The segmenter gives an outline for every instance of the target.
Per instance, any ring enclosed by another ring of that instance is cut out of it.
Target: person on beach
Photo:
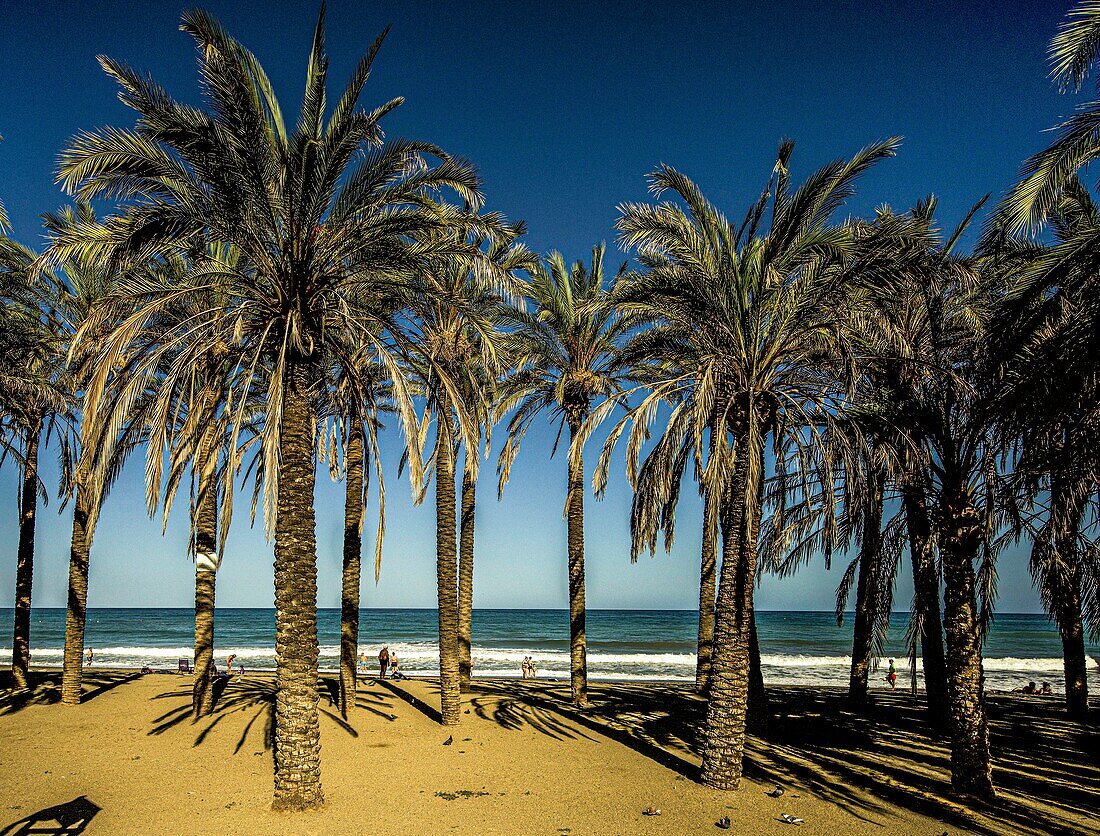
[[[1053,695],[1051,684],[1048,682],[1043,682],[1040,693],[1047,696]]]
[[[530,678],[530,656],[525,656],[521,663],[521,670],[522,678],[526,680],[526,679]]]
[[[536,665],[531,657],[528,657],[528,663],[529,679],[537,679],[537,669]]]
[[[236,654],[231,654],[227,656],[226,665],[226,669],[227,675],[232,675],[233,669],[233,663],[236,658]]]
[[[406,679],[405,675],[400,671],[400,664],[399,659],[396,653],[393,653],[390,658],[390,675],[392,679],[398,680],[402,680]]]
[[[1033,695],[1037,693],[1038,689],[1034,681],[1029,681],[1028,685],[1027,685],[1020,689],[1021,693],[1029,695]]]
[[[894,659],[889,659],[889,670],[886,678],[892,690],[896,688],[897,673]]]
[[[86,660],[85,664],[89,666],[92,664],[94,656],[93,648],[89,647],[86,650]]]
[[[358,658],[358,662],[357,667],[361,674],[367,676],[369,664],[367,655],[365,653],[361,653]]]
[[[388,650],[388,646],[384,646],[378,656],[380,672],[380,678],[385,679],[387,675],[390,659],[390,655]]]

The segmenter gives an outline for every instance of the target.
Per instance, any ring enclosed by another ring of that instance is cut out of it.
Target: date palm
[[[451,725],[459,723],[462,686],[460,641],[456,464],[458,447],[464,447],[463,502],[470,503],[470,480],[476,480],[482,439],[488,426],[491,397],[487,395],[487,383],[503,372],[505,359],[503,330],[511,307],[507,301],[516,297],[521,287],[513,273],[530,262],[526,249],[515,242],[523,227],[507,227],[494,218],[493,238],[478,237],[467,243],[455,235],[450,236],[454,252],[433,260],[414,283],[410,311],[416,317],[411,327],[408,356],[409,373],[424,396],[436,429],[431,459],[434,466],[437,554],[437,593],[441,707],[442,723]],[[470,596],[472,601],[472,564],[468,563]],[[472,520],[466,519],[464,527],[472,537]],[[463,632],[469,645],[469,624]]]
[[[671,451],[682,448],[679,439],[692,435],[697,456],[708,428],[717,428],[709,457],[701,468],[704,487],[717,497],[723,552],[716,607],[713,674],[704,736],[702,781],[718,789],[735,789],[740,782],[749,691],[754,588],[765,476],[765,447],[770,438],[778,449],[793,435],[795,444],[813,448],[815,435],[799,429],[830,424],[844,393],[845,350],[842,323],[850,292],[843,265],[856,244],[849,229],[831,225],[830,218],[851,194],[854,180],[875,162],[893,155],[897,141],[874,144],[848,160],[834,162],[810,176],[800,188],[792,190],[787,168],[793,144],[783,143],[771,182],[740,228],[733,226],[688,177],[665,165],[649,176],[655,198],[670,193],[676,201],[620,206],[621,243],[636,251],[645,271],[623,283],[615,297],[622,310],[659,324],[669,338],[690,343],[699,360],[688,368],[675,368],[610,432],[605,455],[632,423],[627,456],[628,474],[638,474],[637,461],[659,403],[676,403],[657,440]],[[762,230],[769,203],[772,210],[768,231]],[[601,419],[607,408],[594,413],[591,426]],[[667,479],[662,469],[650,477]]]
[[[65,367],[65,336],[58,318],[50,308],[57,285],[33,269],[35,252],[0,234],[0,305],[3,309],[1,359],[4,369],[0,374],[0,426],[5,437],[0,448],[0,460],[12,454],[20,469],[19,520],[11,671],[17,688],[27,688],[30,653],[30,625],[37,504],[43,490],[39,472],[39,452],[52,438],[59,441],[69,415],[71,403],[71,380]]]
[[[341,368],[334,369],[332,398],[333,422],[330,447],[342,446],[345,502],[341,595],[340,651],[340,687],[338,707],[343,717],[355,706],[357,673],[362,541],[362,530],[365,514],[365,498],[370,482],[369,473],[372,461],[378,482],[379,509],[375,547],[374,574],[376,583],[380,575],[385,528],[385,488],[381,466],[378,438],[380,412],[392,412],[391,387],[388,383],[385,369],[365,354],[357,356],[351,353],[358,372],[350,377]],[[338,450],[332,449],[330,459],[333,477],[338,478]]]
[[[1004,228],[1013,233],[1041,228],[1059,203],[1063,191],[1070,181],[1100,156],[1100,103],[1095,100],[1077,109],[1076,113],[1057,127],[1055,138],[1051,145],[1025,161],[1021,178],[995,215],[992,226]],[[1053,76],[1063,91],[1079,92],[1085,85],[1100,59],[1100,5],[1093,0],[1082,0],[1068,13],[1049,49]]]
[[[919,273],[899,271],[892,285],[884,291],[882,306],[905,312],[918,325],[921,340],[911,346],[918,350],[904,358],[898,369],[911,379],[886,391],[884,407],[895,431],[905,438],[913,455],[904,488],[913,487],[923,502],[932,540],[938,549],[944,584],[944,627],[946,650],[947,700],[952,740],[952,785],[957,792],[980,797],[993,797],[982,665],[982,642],[991,612],[999,531],[1004,526],[1002,477],[996,468],[999,388],[996,370],[1000,361],[990,338],[989,320],[1005,290],[1006,272],[994,264],[952,253],[951,241],[929,251],[927,268]]]
[[[572,450],[567,463],[567,495],[565,513],[567,522],[571,697],[576,706],[588,705],[586,649],[584,521],[583,501],[585,489],[582,430],[594,407],[614,403],[626,379],[627,367],[621,362],[620,347],[632,324],[629,318],[621,316],[613,303],[604,273],[604,245],[595,246],[589,266],[580,261],[568,266],[560,252],[551,254],[545,265],[532,273],[527,293],[536,308],[531,314],[516,312],[517,327],[508,342],[514,370],[500,382],[497,418],[515,410],[508,424],[508,438],[498,458],[499,488],[502,492],[523,439],[535,418],[546,411],[557,425],[558,439],[567,426]],[[625,263],[614,277],[611,287],[625,275]]]
[[[385,334],[393,329],[400,289],[432,250],[420,242],[430,233],[471,222],[472,214],[434,199],[439,190],[454,190],[468,207],[480,204],[477,178],[469,167],[424,142],[382,142],[380,120],[402,102],[397,98],[367,112],[358,104],[382,37],[361,60],[335,107],[328,111],[323,9],[316,28],[297,127],[288,133],[271,84],[256,58],[204,11],[186,12],[181,27],[196,41],[205,107],[183,105],[151,79],[107,57],[100,63],[121,88],[120,99],[139,116],[133,130],[111,128],[77,135],[61,155],[59,176],[66,189],[90,199],[108,194],[122,201],[118,212],[101,224],[85,225],[53,243],[57,255],[89,250],[106,259],[152,259],[182,252],[203,254],[205,242],[231,246],[241,254],[235,269],[214,261],[191,270],[183,283],[123,280],[115,294],[121,305],[141,304],[99,347],[100,362],[88,385],[85,409],[98,409],[116,357],[130,344],[132,334],[177,300],[219,284],[227,300],[169,331],[133,367],[131,387],[164,373],[163,389],[178,389],[172,378],[190,375],[195,365],[213,357],[242,370],[230,389],[230,472],[238,468],[236,435],[243,432],[255,389],[263,388],[266,407],[260,434],[267,529],[275,538],[276,671],[274,808],[305,809],[323,805],[317,697],[316,541],[313,495],[317,470],[313,426],[324,397],[328,370],[335,362],[353,371],[347,352],[356,333],[388,370],[406,435],[416,437],[418,426],[413,404]],[[424,475],[415,448],[410,459],[415,482]]]
[[[1096,451],[1100,445],[1100,392],[1092,359],[1100,347],[1096,329],[1100,321],[1100,258],[1100,212],[1085,187],[1077,178],[1070,178],[1056,207],[1048,215],[1054,241],[1048,246],[1005,240],[990,256],[1007,262],[1018,278],[1008,303],[1002,306],[996,332],[1009,337],[998,340],[1005,359],[1006,379],[1001,398],[1007,441],[1019,450],[1016,468],[1026,502],[1038,507],[1029,526],[1034,539],[1030,566],[1044,606],[1059,627],[1063,648],[1067,709],[1072,717],[1085,718],[1089,706],[1084,643],[1086,627],[1100,628],[1100,614],[1096,610],[1098,574],[1094,559],[1095,541],[1085,537],[1088,508],[1094,497],[1098,474]]]
[[[62,495],[73,502],[73,520],[70,549],[64,657],[61,687],[61,703],[75,706],[81,701],[90,553],[101,506],[128,455],[143,441],[141,427],[132,424],[125,427],[97,422],[86,409],[85,392],[91,368],[88,355],[76,345],[76,336],[94,315],[97,308],[113,290],[125,267],[120,263],[109,263],[86,252],[75,252],[57,261],[58,273],[51,317],[64,336],[68,368],[67,381],[72,429],[62,440]],[[97,219],[89,203],[79,200],[76,207],[44,215],[45,228],[51,240],[70,233],[79,225],[94,225]],[[111,325],[104,319],[95,334],[100,335]],[[143,391],[134,403],[146,401],[148,393]],[[34,268],[41,273],[41,263]]]

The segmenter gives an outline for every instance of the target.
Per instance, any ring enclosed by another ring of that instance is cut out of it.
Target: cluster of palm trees
[[[359,101],[385,33],[362,59],[334,107],[328,105],[323,9],[313,39],[303,104],[291,132],[259,61],[202,10],[185,13],[181,28],[195,39],[205,106],[192,108],[125,64],[99,59],[138,118],[133,127],[81,133],[61,153],[58,178],[78,206],[45,218],[50,245],[41,255],[0,237],[0,429],[22,477],[13,668],[16,684],[26,687],[39,450],[53,442],[63,451],[62,496],[74,506],[62,703],[79,704],[89,557],[99,509],[130,454],[144,450],[148,511],[167,516],[182,485],[187,491],[195,567],[195,717],[210,713],[216,579],[236,496],[246,485],[274,543],[276,624],[275,807],[298,810],[322,805],[317,688],[315,481],[320,462],[346,482],[339,708],[354,707],[364,497],[372,470],[384,496],[378,437],[388,414],[404,434],[403,464],[418,502],[435,488],[442,721],[457,724],[469,682],[476,484],[496,424],[507,421],[497,469],[502,492],[524,436],[539,416],[549,416],[566,446],[571,698],[586,706],[583,508],[586,440],[614,419],[594,471],[596,494],[606,487],[620,440],[633,493],[632,556],[672,544],[684,473],[690,472],[703,498],[697,690],[708,699],[702,780],[720,789],[739,785],[747,722],[767,717],[752,598],[760,571],[790,572],[815,555],[854,554],[838,591],[838,618],[856,592],[851,693],[856,710],[867,702],[868,673],[886,632],[901,555],[910,554],[915,588],[909,640],[922,661],[931,718],[952,740],[952,782],[961,793],[993,795],[980,654],[995,600],[997,554],[1012,539],[1032,540],[1031,569],[1064,643],[1067,707],[1078,718],[1088,709],[1083,635],[1098,623],[1097,485],[1100,213],[1076,173],[1099,154],[1097,106],[1075,115],[993,214],[972,253],[959,245],[980,204],[950,236],[939,231],[931,198],[900,214],[881,208],[872,219],[836,219],[862,173],[895,153],[899,140],[880,141],[793,184],[789,171],[794,145],[785,142],[758,200],[734,223],[682,173],[664,165],[649,176],[654,202],[619,206],[620,243],[638,262],[608,279],[601,245],[588,263],[536,257],[521,242],[523,227],[485,210],[475,168],[430,143],[383,139],[381,123],[400,98],[366,110]],[[1097,57],[1100,10],[1087,3],[1069,19],[1053,48],[1059,78],[1080,87]],[[375,554],[377,578],[385,525],[382,501]],[[92,200],[112,201],[112,214],[97,219]]]

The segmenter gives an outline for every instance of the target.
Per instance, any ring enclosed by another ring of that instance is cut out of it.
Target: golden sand
[[[823,833],[1090,832],[1100,800],[1096,725],[1083,730],[1061,719],[1057,704],[1004,697],[990,700],[1001,800],[984,810],[970,809],[949,798],[946,746],[925,736],[921,714],[900,694],[878,694],[871,721],[844,712],[842,694],[820,689],[772,688],[773,721],[762,737],[751,737],[743,787],[732,794],[707,789],[694,781],[703,703],[679,685],[593,685],[593,708],[580,715],[566,706],[567,685],[516,681],[479,682],[464,699],[462,724],[444,729],[432,718],[438,711],[438,691],[432,681],[363,682],[346,723],[336,712],[328,693],[336,678],[326,677],[320,705],[325,809],[301,815],[271,812],[273,683],[269,677],[249,676],[230,682],[211,717],[191,723],[189,676],[98,671],[87,675],[85,703],[76,708],[57,705],[56,673],[29,695],[10,693],[0,698],[0,833],[53,832],[67,818],[74,833],[561,834],[715,834],[717,819],[729,815],[734,833]],[[806,820],[800,827],[778,821],[784,813]],[[779,799],[766,794],[778,781],[785,791]],[[642,815],[650,807],[661,809],[659,817]]]

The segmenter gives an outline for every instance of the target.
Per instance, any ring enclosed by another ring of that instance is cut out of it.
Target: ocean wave
[[[679,670],[694,669],[696,661],[694,653],[612,653],[588,652],[588,667],[595,672],[608,668],[619,676],[638,669],[652,670],[654,676],[663,671],[679,677]],[[475,648],[472,653],[476,667],[495,671],[517,669],[524,656],[530,655],[545,669],[568,669],[569,653],[564,651],[532,651],[524,649]],[[93,647],[95,659],[100,664],[140,664],[193,657],[193,648],[185,646],[167,647],[125,645]],[[767,669],[795,670],[800,669],[848,669],[852,657],[839,655],[785,654],[762,654],[761,663]],[[1062,657],[990,657],[983,660],[985,672],[1018,673],[1060,673],[1063,669]],[[390,651],[398,656],[407,670],[419,670],[438,657],[437,647],[428,641],[389,644]],[[233,654],[241,663],[275,661],[274,646],[230,646],[216,648],[215,659],[219,662]],[[51,663],[63,659],[63,647],[33,647],[32,661]],[[339,646],[326,644],[319,647],[321,660],[339,658]],[[11,648],[0,648],[0,660],[11,661]],[[373,665],[375,652],[360,645],[361,652],[366,654]],[[1087,657],[1088,668],[1100,669],[1097,658]],[[908,669],[907,659],[895,659],[898,669]],[[885,657],[878,660],[879,667],[885,667],[888,661]]]

